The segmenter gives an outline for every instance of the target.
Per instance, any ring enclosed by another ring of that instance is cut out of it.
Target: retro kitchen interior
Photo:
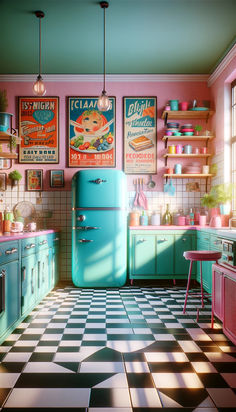
[[[235,2],[231,0],[179,1],[126,0],[57,2],[2,0],[0,7],[4,37],[1,49],[0,82],[0,410],[77,410],[81,412],[137,412],[166,410],[207,411],[236,411],[236,87]]]

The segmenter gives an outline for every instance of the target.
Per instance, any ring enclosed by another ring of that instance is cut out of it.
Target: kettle
[[[221,216],[219,215],[215,215],[211,217],[209,226],[212,227],[217,228],[221,228],[222,224],[221,226]]]

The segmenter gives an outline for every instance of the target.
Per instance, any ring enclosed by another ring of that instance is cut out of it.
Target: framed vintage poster
[[[30,169],[26,170],[26,190],[29,191],[42,191],[43,187],[43,170],[39,169]]]
[[[124,132],[124,172],[127,174],[155,174],[157,170],[157,158],[156,154],[157,150],[157,101],[156,97],[124,97],[123,100]]]
[[[5,191],[7,186],[6,181],[7,183],[6,173],[0,173],[0,191]]]
[[[115,97],[109,97],[111,104],[111,109],[105,112],[98,111],[97,105],[98,97],[68,97],[68,141],[69,167],[87,167],[105,167],[103,168],[115,167],[116,148],[115,123]]]
[[[65,187],[64,186],[64,170],[50,170],[50,187],[55,188]]]
[[[21,143],[19,147],[19,163],[59,163],[59,127],[58,123],[59,107],[59,97],[18,97],[19,121],[19,137],[21,137]]]

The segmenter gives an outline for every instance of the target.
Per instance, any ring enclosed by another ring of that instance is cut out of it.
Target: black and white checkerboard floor
[[[210,329],[210,306],[206,305],[200,312],[199,322],[196,323],[196,304],[193,298],[188,301],[188,311],[184,316],[182,310],[185,290],[177,288],[139,287],[128,287],[109,289],[79,289],[71,287],[55,288],[8,338],[0,347],[0,410],[4,411],[73,409],[78,412],[127,412],[156,411],[165,408],[170,411],[180,410],[207,412],[236,410],[236,348],[222,333],[221,325],[217,322],[214,330]]]

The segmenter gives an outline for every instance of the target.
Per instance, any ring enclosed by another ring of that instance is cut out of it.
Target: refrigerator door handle
[[[85,239],[79,239],[78,242],[81,243],[86,243],[93,242],[93,240]]]
[[[94,180],[90,180],[89,182],[97,184],[101,184],[103,182],[107,182],[107,180],[103,180],[99,178],[98,178]]]
[[[101,229],[101,227],[86,226],[80,226],[76,227],[77,230],[81,230],[84,231],[96,229],[97,231],[97,229]]]

